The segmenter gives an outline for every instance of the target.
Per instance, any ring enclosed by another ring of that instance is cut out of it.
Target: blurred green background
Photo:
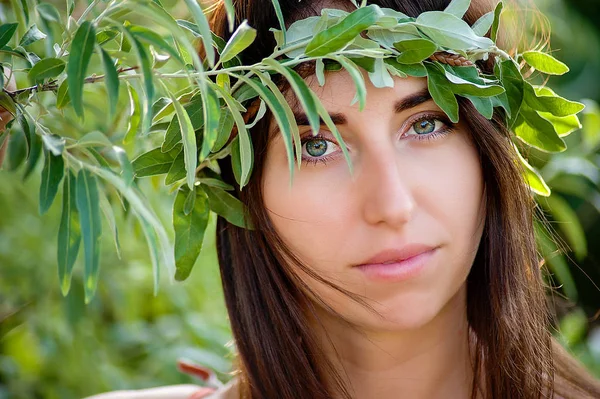
[[[38,213],[39,172],[24,178],[27,166],[9,158],[0,174],[0,398],[77,398],[109,390],[195,382],[175,369],[177,359],[184,358],[212,367],[225,380],[231,365],[230,333],[220,283],[212,233],[207,234],[203,252],[188,281],[171,284],[163,274],[158,295],[153,295],[153,274],[145,240],[139,226],[129,214],[116,212],[122,256],[117,258],[109,226],[104,226],[100,277],[97,294],[90,304],[84,305],[82,282],[82,255],[78,259],[69,296],[61,296],[56,267],[56,244],[60,213],[61,193],[48,213],[42,217]],[[600,112],[596,104],[600,99],[600,0],[574,1],[536,0],[535,4],[548,18],[551,28],[551,43],[556,56],[569,64],[572,73],[551,79],[549,83],[561,96],[585,101],[588,106],[581,118],[585,128],[566,138],[569,148],[565,153],[551,155],[531,152],[532,163],[538,167],[554,192],[549,199],[540,199],[540,204],[557,235],[558,246],[540,236],[540,247],[549,267],[548,281],[557,288],[550,299],[556,311],[556,336],[600,378]],[[173,196],[156,190],[159,181],[149,177],[140,184],[148,195],[155,209],[166,225],[170,225]],[[12,22],[10,3],[3,0],[0,4],[0,23]],[[173,0],[162,2],[176,14],[181,4]],[[64,9],[64,1],[51,1],[60,10]],[[79,12],[88,4],[77,4]],[[24,79],[18,82],[20,87],[28,83]],[[19,151],[14,145],[9,151]]]

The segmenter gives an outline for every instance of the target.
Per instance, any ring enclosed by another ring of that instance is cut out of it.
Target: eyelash
[[[415,138],[410,138],[410,140],[414,140],[428,142],[440,138],[453,131],[455,125],[446,117],[439,114],[422,114],[409,122],[410,129],[416,124],[422,121],[427,120],[439,121],[443,123],[443,126],[433,132],[422,135],[409,135]],[[303,163],[316,165],[320,162],[327,164],[334,156],[330,155],[316,158],[314,157],[308,158],[301,154]],[[333,142],[320,133],[314,136],[310,134],[301,138],[302,149],[306,143],[312,140],[321,139],[334,144]]]

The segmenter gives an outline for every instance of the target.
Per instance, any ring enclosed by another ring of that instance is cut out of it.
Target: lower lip
[[[368,264],[357,266],[358,269],[368,278],[375,281],[394,282],[407,280],[415,277],[426,267],[427,263],[432,257],[437,249],[438,248],[433,249],[420,254],[395,263],[381,264]]]

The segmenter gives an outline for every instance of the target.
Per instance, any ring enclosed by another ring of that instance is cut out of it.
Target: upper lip
[[[361,266],[377,264],[381,264],[399,262],[413,257],[429,251],[435,249],[436,247],[430,245],[418,243],[411,243],[398,248],[393,248],[384,250],[378,253],[374,256],[359,264],[356,266]]]

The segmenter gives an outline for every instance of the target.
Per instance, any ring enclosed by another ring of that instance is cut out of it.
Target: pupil
[[[435,123],[431,120],[425,120],[418,122],[413,125],[415,130],[418,134],[425,134],[433,132],[435,127]]]
[[[327,141],[323,139],[315,139],[307,142],[306,147],[307,152],[311,156],[318,157],[324,155],[327,150]]]

